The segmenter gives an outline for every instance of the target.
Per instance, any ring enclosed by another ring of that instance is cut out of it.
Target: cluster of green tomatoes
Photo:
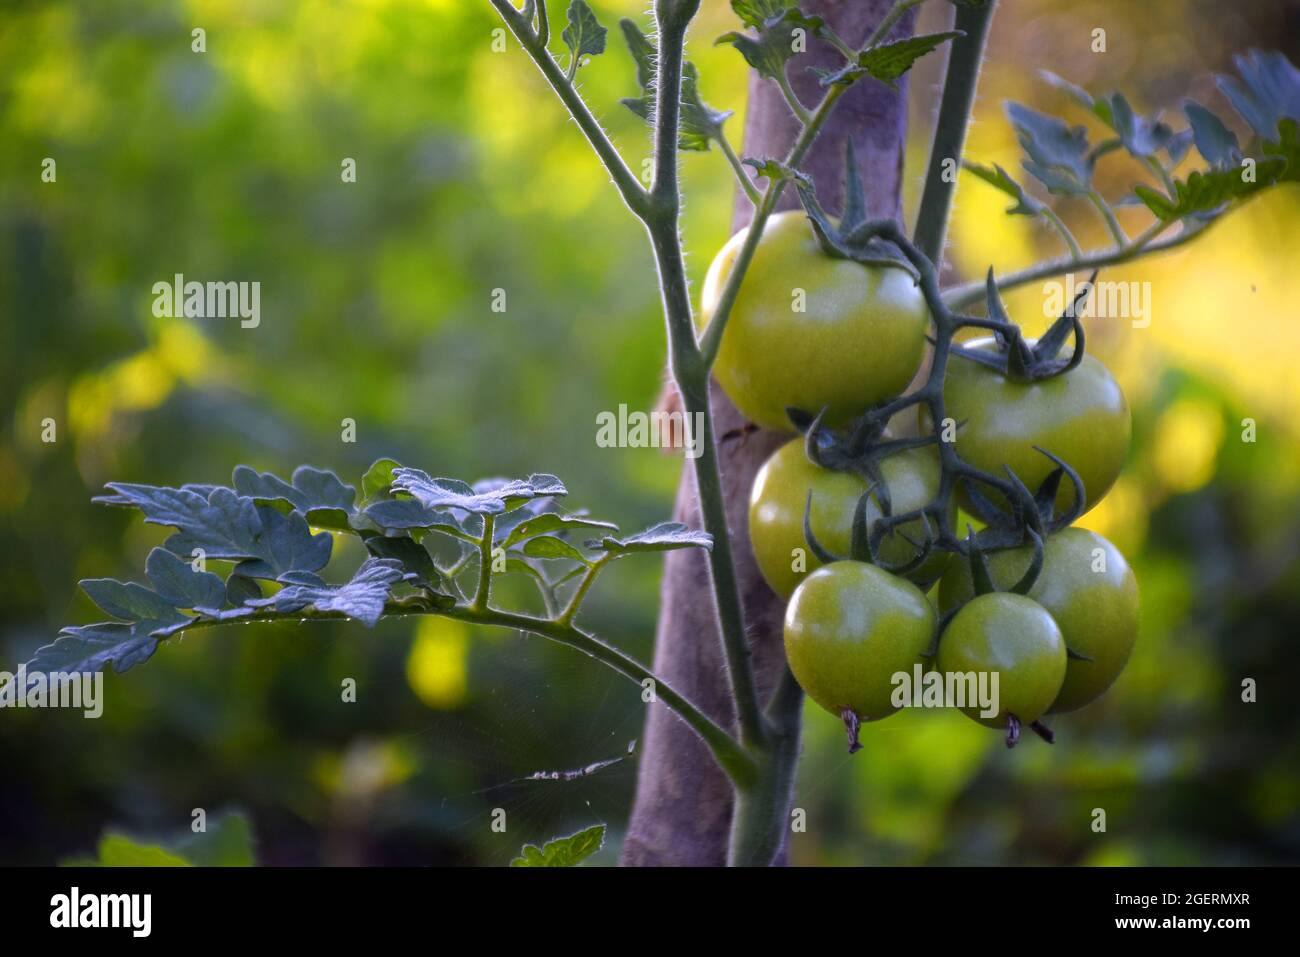
[[[997,715],[971,703],[962,710],[979,722],[1006,731],[1011,746],[1025,724],[1051,740],[1042,716],[1075,710],[1109,689],[1130,657],[1138,626],[1137,579],[1121,553],[1101,535],[1076,527],[1055,528],[1040,538],[984,548],[959,546],[950,533],[938,546],[924,516],[887,528],[870,562],[848,558],[854,529],[939,503],[944,529],[956,528],[959,510],[988,520],[988,502],[968,473],[945,484],[940,429],[927,402],[915,405],[918,442],[895,442],[870,471],[826,468],[810,459],[805,439],[795,437],[772,455],[756,476],[749,507],[749,532],[758,565],[771,588],[788,601],[783,637],[790,669],[810,698],[848,724],[853,748],[859,722],[877,721],[896,712],[899,674],[997,674]],[[915,277],[905,269],[829,257],[801,211],[769,218],[731,312],[713,372],[739,410],[762,428],[791,432],[790,409],[821,411],[823,424],[842,429],[905,392],[923,364],[932,315]],[[952,349],[940,387],[955,453],[963,464],[1046,492],[1051,510],[1076,516],[1101,501],[1121,471],[1130,444],[1130,411],[1121,389],[1103,364],[1083,352],[1080,332],[1073,362],[1056,361],[1050,374],[1026,375],[1024,365],[996,360],[1009,347],[1004,335],[964,342]],[[742,230],[716,256],[703,288],[702,319],[710,319],[745,236]],[[1073,482],[1047,484],[1057,464],[1043,449],[1071,467]]]

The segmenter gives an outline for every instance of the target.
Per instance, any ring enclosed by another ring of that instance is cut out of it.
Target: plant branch
[[[757,206],[761,201],[762,195],[754,184],[725,135],[718,139],[720,148],[735,173],[738,184],[753,205]]]
[[[953,195],[956,187],[956,171],[960,165],[969,118],[976,92],[979,71],[997,0],[990,1],[981,7],[956,6],[954,29],[964,31],[965,36],[953,38],[914,236],[915,245],[934,263],[941,263]],[[954,162],[951,179],[945,175],[945,161]]]
[[[1043,206],[1042,214],[1056,230],[1065,242],[1073,259],[1077,261],[1083,257],[1082,250],[1073,234],[1055,211],[1049,207]]]
[[[1090,189],[1086,196],[1097,210],[1120,250],[1126,248],[1130,245],[1130,240],[1119,223],[1114,211],[1100,194],[1094,189]]]
[[[473,602],[473,607],[481,611],[487,610],[490,592],[492,568],[492,558],[495,518],[490,514],[484,514],[483,536],[479,544],[479,560],[480,566],[478,583]]]
[[[1152,241],[1171,224],[1161,221],[1123,248],[1092,251],[1076,258],[1064,257],[1043,262],[994,279],[1000,292],[1040,280],[1076,271],[1099,268],[1123,263],[1180,246],[1206,230],[1207,226],[1189,227],[1185,225],[1177,234],[1159,241]],[[951,288],[944,293],[944,302],[952,310],[959,311],[981,301],[985,295],[986,287],[985,282],[977,281]]]
[[[639,216],[644,216],[648,195],[626,164],[566,74],[546,48],[545,37],[549,37],[549,27],[544,35],[535,31],[522,14],[509,0],[489,0],[546,79],[586,137],[613,180],[615,185],[628,207]],[[545,8],[539,8],[539,16],[545,18]]]
[[[699,358],[678,223],[681,203],[677,173],[678,133],[686,19],[672,9],[672,0],[662,0],[655,6],[659,21],[659,44],[655,123],[655,168],[649,215],[645,219],[658,268],[669,347],[669,366],[688,413],[688,422],[702,423],[701,434],[694,437],[702,453],[693,460],[702,522],[714,539],[709,558],[721,634],[742,742],[747,745],[762,745],[766,735],[755,682],[726,515],[708,397],[709,368]]]

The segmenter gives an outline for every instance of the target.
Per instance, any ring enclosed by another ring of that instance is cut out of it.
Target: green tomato
[[[1031,383],[1018,383],[981,364],[955,356],[949,361],[944,386],[946,415],[961,425],[956,432],[955,446],[958,454],[973,466],[1003,478],[1008,465],[1032,492],[1056,466],[1033,447],[1040,447],[1063,459],[1077,472],[1084,485],[1086,510],[1095,506],[1108,491],[1120,473],[1129,449],[1131,430],[1130,410],[1121,388],[1102,363],[1086,354],[1078,367],[1059,376]],[[1075,492],[1068,479],[1062,479],[1056,507],[1063,512],[1072,506]],[[924,432],[931,431],[929,410],[923,403],[920,415]],[[970,342],[967,347],[992,349],[992,339]],[[1004,504],[1000,495],[982,488],[998,506]],[[963,504],[970,507],[962,485]]]
[[[808,460],[802,439],[795,439],[778,449],[758,472],[751,493],[749,513],[750,540],[762,575],[775,592],[788,599],[804,576],[822,565],[807,545],[803,522],[809,491],[813,496],[811,527],[819,543],[835,555],[849,554],[854,511],[869,484],[854,474],[823,469]],[[933,500],[939,489],[941,470],[937,454],[932,447],[905,450],[883,459],[880,470],[889,490],[892,511],[896,514],[919,508]],[[912,520],[882,539],[878,552],[881,562],[897,567],[915,558],[919,551],[908,539],[924,541],[924,525]],[[934,549],[924,562],[905,576],[918,584],[929,584],[942,575],[951,555]],[[870,528],[882,516],[876,493],[872,493],[866,516]],[[955,519],[955,500],[949,519]]]
[[[969,717],[991,728],[1006,728],[1009,713],[1026,726],[1045,714],[1062,688],[1067,666],[1066,646],[1059,627],[1046,609],[1028,597],[999,591],[974,598],[953,617],[940,637],[937,663],[942,674],[998,674],[997,702],[999,710],[994,718],[981,717],[978,705],[962,708]]]
[[[871,266],[827,256],[819,246],[810,223],[802,212],[783,212],[769,218],[731,310],[713,372],[732,402],[752,421],[770,430],[792,431],[785,408],[796,407],[813,414],[828,407],[827,424],[841,425],[878,403],[902,392],[920,367],[930,317],[920,287],[903,268]],[[748,229],[733,236],[715,257],[704,282],[699,318],[702,326],[712,319]]]
[[[1067,648],[1092,660],[1068,659],[1064,685],[1049,711],[1053,713],[1072,711],[1096,699],[1112,685],[1130,658],[1139,627],[1139,598],[1136,577],[1119,550],[1103,536],[1081,528],[1069,528],[1049,537],[1045,546],[1043,568],[1028,596],[1046,608],[1060,627]],[[1033,558],[1031,547],[990,553],[987,557],[992,580],[997,588],[1011,588],[1023,576]],[[975,596],[968,563],[954,560],[941,580],[938,593],[940,612],[947,612]]]
[[[932,642],[936,618],[932,604],[914,584],[867,563],[846,561],[832,563],[813,572],[795,591],[786,612],[784,631],[785,650],[791,671],[810,698],[837,717],[850,710],[861,720],[876,720],[892,715],[893,676],[900,671],[910,675]]]

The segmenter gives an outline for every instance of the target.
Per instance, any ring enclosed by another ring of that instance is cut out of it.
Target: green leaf
[[[240,494],[252,498],[260,504],[272,504],[280,500],[305,514],[312,510],[320,509],[335,510],[350,514],[354,509],[356,491],[354,487],[343,483],[333,472],[304,465],[294,471],[290,485],[270,472],[259,473],[247,466],[242,465],[235,468],[232,479],[234,490]]]
[[[388,458],[384,458],[376,461],[368,468],[362,479],[362,490],[363,498],[368,501],[387,495],[393,480],[393,473],[402,466],[395,460]]]
[[[568,24],[561,34],[561,38],[570,51],[573,61],[570,72],[580,64],[582,57],[601,54],[605,51],[607,30],[599,22],[595,14],[585,0],[572,0],[567,10]]]
[[[708,151],[710,140],[721,140],[723,123],[733,114],[729,111],[716,111],[703,102],[698,90],[698,73],[693,63],[686,61],[683,66],[681,90],[678,145],[679,150]],[[639,97],[621,99],[622,104],[649,123],[654,112],[655,47],[634,22],[625,18],[619,22],[628,47],[637,67],[637,80],[642,89]]]
[[[1193,135],[1197,149],[1211,166],[1217,168],[1225,168],[1237,165],[1242,157],[1236,135],[1227,128],[1217,115],[1194,101],[1188,101],[1184,107]]]
[[[261,587],[254,579],[238,574],[231,574],[226,581],[226,599],[232,605],[238,607],[244,605],[249,601],[263,597]]]
[[[531,499],[567,495],[567,490],[556,476],[543,473],[530,475],[527,480],[490,480],[473,487],[460,480],[432,477],[418,469],[402,468],[394,471],[393,490],[409,494],[428,509],[457,509],[476,514],[499,514],[513,510]]]
[[[159,845],[140,843],[123,834],[117,833],[107,833],[101,839],[98,846],[98,866],[105,867],[185,867],[192,866],[184,858],[168,851]]]
[[[460,538],[470,534],[455,517],[446,512],[436,512],[413,499],[394,499],[375,503],[365,510],[364,515],[380,528],[388,530],[424,529]]]
[[[190,564],[163,548],[153,548],[146,559],[146,574],[158,595],[176,608],[194,608],[219,609],[225,602],[227,595],[226,587],[219,576],[209,572],[196,571]]]
[[[540,848],[533,845],[524,845],[520,856],[511,861],[511,867],[570,867],[575,866],[602,848],[607,826],[599,823],[567,837],[553,839]]]
[[[785,0],[731,0],[731,6],[735,14],[747,26],[755,28],[761,27],[769,20],[785,13],[788,6]]]
[[[1231,201],[1243,199],[1275,183],[1287,167],[1287,161],[1278,155],[1257,161],[1254,182],[1245,181],[1242,168],[1213,169],[1192,172],[1184,181],[1174,181],[1175,193],[1172,197],[1146,186],[1136,186],[1134,192],[1153,213],[1163,221],[1171,221],[1190,216],[1206,218],[1216,215],[1224,205]]]
[[[26,671],[46,673],[98,672],[112,664],[119,673],[148,660],[156,649],[158,640],[148,634],[147,623],[138,622],[133,624],[105,623],[65,628],[54,642],[38,649],[32,659],[26,663]]]
[[[626,538],[605,537],[597,542],[588,543],[589,547],[597,548],[614,554],[653,551],[665,551],[691,547],[712,548],[712,538],[708,533],[691,529],[682,523],[672,522],[662,522]]]
[[[167,549],[183,557],[201,548],[208,559],[258,559],[258,577],[272,578],[290,569],[319,570],[329,561],[333,538],[325,531],[313,536],[304,517],[296,512],[285,514],[270,506],[257,504],[253,498],[239,495],[230,489],[215,486],[206,496],[193,488],[174,489],[124,483],[111,483],[107,486],[117,494],[95,498],[101,503],[134,507],[143,511],[147,522],[174,526],[181,531],[166,542]]]
[[[373,627],[381,616],[392,585],[402,580],[404,572],[400,562],[390,559],[367,558],[358,569],[351,581],[341,585],[325,584],[295,584],[284,588],[271,597],[249,601],[248,605],[254,607],[272,606],[278,613],[289,614],[309,607],[318,612],[337,612],[360,621],[368,627]]]
[[[1255,50],[1244,56],[1235,56],[1233,61],[1240,75],[1240,82],[1225,76],[1218,77],[1218,85],[1235,109],[1249,124],[1261,140],[1271,140],[1276,134],[1279,122],[1286,118],[1300,120],[1300,71],[1280,52],[1263,52]]]
[[[1092,170],[1088,155],[1087,135],[1083,127],[1070,127],[1060,120],[1013,102],[1007,102],[1006,111],[1017,133],[1020,143],[1028,158],[1023,163],[1024,168],[1054,193],[1067,195],[1087,193],[1090,186]]]
[[[391,559],[399,563],[403,572],[403,579],[436,594],[444,594],[445,581],[426,548],[408,536],[387,536],[373,534],[363,537],[364,544],[371,555],[377,558]]]
[[[161,623],[187,622],[187,617],[179,612],[176,607],[151,590],[133,582],[124,583],[113,579],[84,579],[79,585],[93,601],[103,610],[114,617],[128,622],[145,621],[155,621]]]
[[[112,830],[105,832],[97,846],[97,858],[88,860],[74,859],[61,862],[62,866],[118,867],[192,866],[215,867],[249,867],[255,865],[251,827],[246,816],[238,812],[228,812],[209,819],[205,830],[197,833],[186,830],[178,836],[161,839],[147,839]]]
[[[560,538],[552,536],[540,536],[526,540],[521,549],[527,557],[543,559],[561,559],[577,561],[585,564],[589,564],[588,560],[576,547]]]
[[[524,521],[512,529],[502,543],[506,548],[532,537],[539,535],[581,529],[591,529],[617,531],[617,526],[611,523],[589,519],[581,516],[566,515],[552,512],[542,514]]]
[[[871,76],[892,85],[910,69],[916,60],[934,50],[945,42],[965,34],[961,31],[946,31],[940,33],[916,36],[877,46],[858,54],[858,66]]]
[[[239,811],[229,811],[209,817],[204,832],[183,831],[180,837],[160,841],[161,846],[196,866],[213,867],[255,867],[254,842],[251,824],[247,816]]]
[[[968,161],[963,161],[962,166],[967,171],[1016,200],[1015,204],[1006,210],[1007,214],[1040,215],[1045,209],[1043,204],[1025,192],[1023,186],[1011,178],[1000,165],[995,164],[991,167]]]
[[[757,37],[735,31],[719,36],[714,45],[730,43],[740,52],[750,66],[762,76],[774,79],[783,78],[789,60],[796,55],[796,31],[802,31],[805,35],[824,36],[825,24],[820,17],[807,16],[796,8],[788,8],[780,2],[745,3],[733,0],[732,6],[743,21],[757,32]]]

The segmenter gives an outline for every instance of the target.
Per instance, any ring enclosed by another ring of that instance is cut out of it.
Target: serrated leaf
[[[394,471],[402,467],[395,459],[384,458],[376,461],[367,469],[362,479],[362,492],[364,500],[369,501],[387,494],[392,483]]]
[[[617,526],[611,523],[593,520],[583,517],[550,512],[541,514],[523,521],[510,530],[502,543],[507,548],[517,543],[538,535],[582,529],[600,529],[617,532]]]
[[[605,51],[607,30],[600,23],[591,7],[583,0],[572,0],[567,11],[568,24],[562,32],[561,37],[574,59],[575,64],[580,63],[582,57],[601,54]]]
[[[254,579],[238,574],[231,574],[226,581],[226,600],[232,605],[238,607],[246,604],[251,600],[260,599],[263,595],[260,585]]]
[[[175,526],[180,532],[168,540],[166,548],[181,556],[189,556],[195,548],[202,549],[208,559],[257,559],[264,563],[265,577],[276,577],[279,573],[294,568],[317,570],[328,562],[333,540],[328,533],[311,534],[305,518],[296,512],[286,514],[222,487],[213,488],[207,497],[189,489],[174,489],[124,483],[111,483],[107,486],[117,495],[99,497],[97,501],[140,508],[147,522]]]
[[[596,542],[591,542],[588,546],[612,553],[626,553],[652,551],[665,551],[683,548],[696,547],[712,549],[712,536],[705,532],[691,529],[682,523],[672,522],[662,522],[626,538],[605,537]]]
[[[219,576],[205,571],[196,571],[190,563],[179,558],[171,552],[162,548],[153,548],[146,559],[146,574],[158,595],[165,601],[177,608],[220,608],[226,598],[226,587]]]
[[[115,833],[108,833],[99,841],[97,865],[103,867],[190,867],[190,863],[182,857],[171,852],[158,845],[139,842],[123,834]]]
[[[1173,130],[1156,116],[1150,117],[1135,113],[1122,94],[1116,93],[1110,97],[1110,108],[1113,128],[1119,136],[1121,143],[1132,155],[1142,158],[1149,158],[1166,146],[1173,135]]]
[[[1087,133],[1083,127],[1071,127],[1055,117],[1040,113],[1022,104],[1007,102],[1006,111],[1027,157],[1023,164],[1024,168],[1053,193],[1069,195],[1087,192],[1091,181],[1091,164],[1088,159]]]
[[[475,514],[499,514],[510,511],[533,499],[567,495],[567,490],[556,476],[544,473],[534,474],[523,480],[492,480],[475,488],[460,480],[432,477],[418,469],[402,468],[394,471],[393,489],[411,495],[428,509],[456,509]]]
[[[717,111],[703,102],[698,90],[698,72],[692,62],[686,61],[683,65],[680,104],[678,150],[708,151],[710,141],[722,138],[722,125],[732,115],[731,111]],[[642,91],[638,97],[621,99],[622,104],[646,121],[651,122],[654,108],[655,46],[633,21],[625,18],[619,22],[626,42],[637,67],[637,79]]]
[[[364,515],[380,528],[390,530],[425,529],[457,537],[468,533],[451,513],[435,511],[412,499],[393,499],[375,503],[366,509]]]
[[[748,14],[742,14],[733,0],[733,7],[746,25],[755,30],[756,36],[733,31],[719,37],[714,44],[731,43],[742,55],[748,64],[764,77],[778,79],[783,77],[789,60],[796,55],[795,31],[820,37],[824,32],[824,21],[819,17],[806,16],[796,8],[787,8],[784,3],[739,4],[749,9]],[[762,19],[756,21],[750,18],[758,15],[760,6],[766,11]]]
[[[968,161],[963,161],[962,166],[967,171],[1016,200],[1015,204],[1007,208],[1006,213],[1032,216],[1041,214],[1045,208],[1043,204],[1026,192],[1021,184],[1012,179],[1000,165],[994,163],[991,167]]]
[[[510,862],[512,867],[570,867],[575,866],[602,848],[607,825],[599,824],[587,828],[567,837],[553,839],[540,848],[533,845],[525,845],[521,851],[521,855]]]
[[[948,31],[939,33],[910,37],[890,43],[878,45],[859,54],[857,64],[873,77],[892,85],[911,68],[916,60],[934,50],[945,42],[965,34],[961,31]]]
[[[152,621],[166,624],[189,620],[175,606],[150,589],[133,582],[121,582],[114,579],[84,579],[79,586],[101,609],[114,617],[129,622]]]
[[[289,484],[270,472],[260,473],[249,467],[241,465],[235,468],[232,479],[234,490],[240,494],[254,499],[260,504],[269,504],[282,500],[305,514],[316,509],[335,510],[350,514],[354,508],[356,492],[354,487],[343,483],[333,472],[304,465],[296,468]]]
[[[28,672],[54,673],[59,672],[98,672],[112,664],[119,673],[147,660],[157,648],[158,640],[148,634],[148,623],[137,622],[133,624],[103,623],[65,628],[54,642],[39,648],[25,667]]]
[[[1224,76],[1218,77],[1218,85],[1236,110],[1262,140],[1272,139],[1276,134],[1279,122],[1285,118],[1300,120],[1300,71],[1280,52],[1263,52],[1255,50],[1244,56],[1235,56],[1233,61],[1240,75],[1240,81]]]
[[[521,547],[522,553],[531,558],[553,560],[557,559],[578,561],[587,564],[588,560],[576,547],[562,539],[554,536],[544,535],[526,540]]]
[[[761,27],[768,20],[784,13],[787,8],[786,0],[731,0],[730,4],[735,14],[745,25],[755,28]]]
[[[1257,162],[1254,181],[1246,181],[1240,167],[1191,172],[1186,180],[1175,181],[1175,194],[1170,196],[1145,186],[1136,186],[1134,192],[1161,221],[1171,221],[1185,217],[1212,218],[1230,201],[1243,199],[1277,182],[1289,165],[1283,156],[1265,156]]]
[[[408,536],[398,536],[368,535],[363,540],[368,552],[375,557],[396,560],[402,568],[404,580],[436,593],[443,594],[444,579],[426,548]]]
[[[1217,115],[1194,101],[1188,101],[1183,108],[1188,119],[1197,149],[1211,166],[1217,168],[1224,168],[1237,165],[1241,158],[1236,135],[1227,128]]]
[[[362,622],[368,627],[373,627],[381,616],[392,586],[403,578],[404,573],[400,562],[389,559],[368,558],[359,568],[351,580],[343,585],[290,585],[269,598],[254,600],[246,603],[253,607],[273,607],[276,612],[288,614],[310,607],[318,612],[337,612]]]

